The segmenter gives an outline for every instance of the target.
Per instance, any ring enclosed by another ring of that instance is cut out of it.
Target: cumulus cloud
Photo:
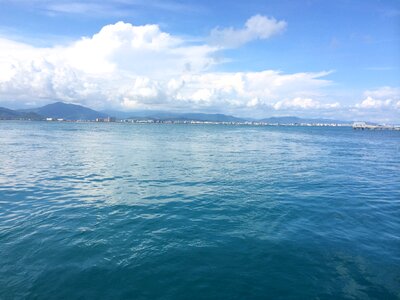
[[[286,74],[276,71],[265,71],[261,72],[237,72],[231,73],[211,72],[204,74],[188,74],[181,77],[180,80],[185,83],[175,94],[176,101],[188,101],[205,106],[213,106],[218,105],[222,107],[226,106],[239,108],[246,107],[251,107],[255,109],[261,109],[268,107],[278,99],[304,95],[313,95],[319,89],[330,84],[331,82],[322,78],[329,73],[306,73]]]
[[[278,21],[274,18],[270,18],[265,16],[260,15],[256,15],[247,20],[247,21],[243,29],[225,28],[216,28],[212,30],[210,37],[210,42],[214,45],[224,48],[233,48],[237,47],[254,40],[261,39],[267,39],[274,35],[281,33],[286,29],[287,25],[286,21]]]
[[[363,93],[363,97],[361,101],[354,105],[347,107],[348,112],[350,112],[353,119],[364,120],[373,120],[380,123],[399,124],[400,118],[400,88],[396,87],[391,87],[385,86],[372,90],[368,90]]]
[[[205,70],[215,63],[212,53],[217,50],[206,45],[196,46],[186,44],[183,40],[168,33],[161,31],[158,25],[152,25],[134,26],[128,23],[120,22],[112,25],[108,25],[102,28],[99,33],[90,38],[84,38],[63,50],[61,54],[64,59],[73,67],[91,73],[105,73],[120,70],[125,70],[137,74],[143,75],[143,74],[155,76],[158,72],[162,72],[162,76],[168,75],[172,75],[189,70],[196,72]]]
[[[39,60],[44,60],[55,67],[61,66],[93,75],[105,74],[124,70],[131,73],[154,76],[158,73],[162,73],[162,76],[178,74],[188,70],[195,72],[204,71],[216,62],[212,55],[217,50],[207,45],[189,45],[179,38],[162,31],[158,25],[151,25],[135,26],[129,23],[119,22],[115,24],[105,26],[96,34],[89,38],[85,37],[67,46],[62,47],[58,46],[51,48],[35,48],[29,45],[5,39],[0,39],[1,46],[0,51],[0,63],[3,68],[7,68],[7,74],[2,74],[3,79],[11,74],[10,70],[18,64],[33,64]]]
[[[382,108],[391,106],[393,101],[391,99],[383,100],[378,100],[368,96],[368,97],[361,102],[362,103],[356,104],[356,106],[357,108],[374,109]]]
[[[205,44],[193,44],[182,38],[162,31],[159,26],[154,24],[138,26],[121,22],[104,27],[91,37],[84,37],[68,45],[40,48],[0,37],[0,101],[42,104],[57,100],[88,105],[95,108],[115,108],[132,109],[141,108],[202,110],[207,109],[218,111],[264,110],[269,109],[282,110],[291,108],[316,109],[327,107],[317,99],[323,88],[332,83],[325,78],[330,72],[284,74],[278,71],[269,70],[257,72],[215,72],[212,67],[218,64],[215,55],[221,48]],[[261,31],[261,27],[278,23],[257,15],[247,22],[246,29],[255,36],[266,38],[275,32],[272,28],[267,32]]]
[[[363,100],[356,105],[346,107],[333,100],[326,99],[326,92],[333,83],[328,79],[330,71],[312,72],[286,73],[274,70],[268,70],[253,72],[217,72],[215,67],[220,62],[215,58],[220,56],[221,47],[216,45],[193,43],[183,38],[164,31],[157,25],[153,24],[139,26],[121,22],[105,26],[97,33],[90,37],[84,37],[67,45],[60,45],[46,48],[42,48],[0,37],[0,107],[2,102],[21,107],[27,104],[40,105],[55,101],[62,101],[81,104],[98,109],[108,108],[129,110],[140,109],[151,109],[219,112],[251,116],[267,116],[273,114],[298,114],[312,116],[327,116],[331,113],[348,110],[363,116],[363,111],[400,111],[400,89],[387,87],[366,91]],[[271,36],[275,31],[264,32],[255,30],[258,19],[263,17],[257,16],[249,20],[243,31],[252,32],[251,36],[259,38]]]
[[[400,98],[400,88],[386,86],[373,90],[368,90],[364,92],[364,95],[368,97],[379,98],[385,98],[387,99],[392,98],[390,99]]]
[[[374,90],[368,90],[364,92],[365,99],[361,102],[355,105],[358,109],[382,110],[383,109],[400,109],[400,88],[386,87],[382,87]]]

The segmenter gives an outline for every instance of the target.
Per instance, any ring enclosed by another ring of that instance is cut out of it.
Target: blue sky
[[[82,104],[101,109],[110,108],[123,110],[154,109],[219,112],[251,116],[290,115],[374,120],[382,122],[400,123],[400,1],[312,1],[185,1],[135,0],[84,1],[18,0],[10,1],[0,0],[0,35],[3,51],[0,50],[0,67],[7,71],[0,78],[0,106],[19,107],[41,105],[55,100]],[[145,34],[152,42],[142,39]],[[108,25],[109,30],[101,30]]]

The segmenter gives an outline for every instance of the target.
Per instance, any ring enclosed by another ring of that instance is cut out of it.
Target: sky
[[[146,110],[221,113],[244,117],[260,118],[274,116],[291,116],[373,121],[383,123],[400,124],[400,0],[356,0],[282,0],[278,1],[256,0],[237,1],[119,0],[60,1],[48,0],[0,0],[0,106],[17,109],[39,106],[58,101],[84,105],[99,110],[109,109],[124,111]]]

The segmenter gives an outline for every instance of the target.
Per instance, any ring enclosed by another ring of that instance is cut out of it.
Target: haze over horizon
[[[127,1],[117,0],[77,2],[43,0],[19,1],[0,0],[2,7],[0,16],[0,106],[15,108],[35,107],[59,101],[83,105],[98,110],[110,109],[128,111],[147,109],[169,111],[221,113],[243,117],[263,118],[272,116],[293,115],[301,117],[329,118],[351,120],[363,119],[377,122],[400,123],[400,3],[396,1],[310,1],[249,2],[207,1]]]

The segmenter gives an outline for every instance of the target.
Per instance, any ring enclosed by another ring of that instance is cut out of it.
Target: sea
[[[0,121],[0,299],[290,299],[400,299],[400,131],[356,131],[349,127],[326,127],[93,123]]]

